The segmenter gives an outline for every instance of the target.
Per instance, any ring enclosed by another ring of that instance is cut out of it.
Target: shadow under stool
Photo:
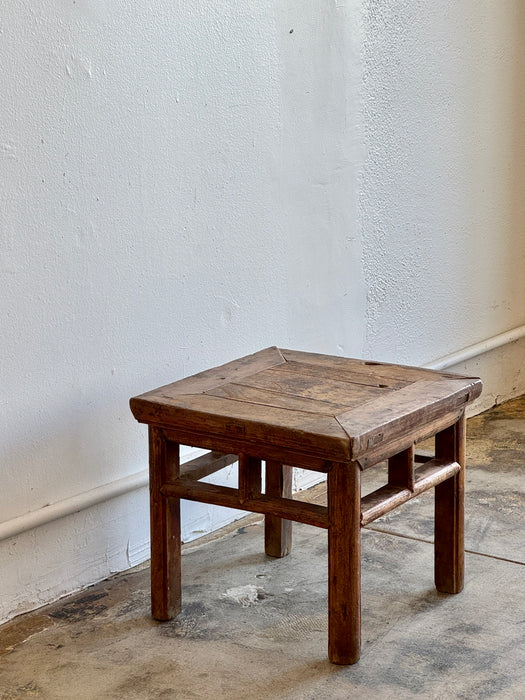
[[[181,611],[181,559],[180,498],[265,514],[265,553],[280,558],[290,552],[292,520],[328,529],[328,654],[332,663],[351,664],[359,660],[361,639],[361,528],[428,489],[435,488],[435,582],[438,592],[455,593],[462,591],[464,574],[464,519],[465,407],[482,392],[480,379],[423,369],[270,347],[245,357],[153,390],[129,401],[136,420],[149,425],[152,613],[157,620],[169,620]],[[291,473],[294,466],[327,474],[327,507],[293,500]],[[361,499],[360,472],[388,459],[388,483]],[[238,489],[204,483],[199,480],[238,460]],[[211,452],[180,465],[179,444],[204,448]],[[435,435],[435,458],[415,455],[415,443]],[[265,489],[262,488],[262,461],[265,469]]]

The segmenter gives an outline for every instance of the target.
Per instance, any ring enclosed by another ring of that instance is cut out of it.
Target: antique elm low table
[[[134,418],[149,425],[151,517],[151,575],[152,615],[159,620],[172,619],[181,610],[180,498],[265,514],[265,552],[279,558],[291,551],[291,520],[328,529],[328,641],[330,661],[340,664],[353,664],[360,656],[360,528],[425,491],[435,486],[435,585],[440,592],[457,593],[463,588],[464,554],[465,406],[482,392],[480,379],[416,368],[280,349],[272,347],[130,399]],[[327,474],[327,507],[291,499],[291,467],[299,467]],[[361,499],[360,472],[388,459],[388,483]],[[198,480],[238,460],[238,489],[208,484]],[[180,465],[179,443],[212,450],[201,457]],[[415,455],[414,443],[435,435],[435,458]],[[265,488],[262,492],[261,460],[265,460]]]

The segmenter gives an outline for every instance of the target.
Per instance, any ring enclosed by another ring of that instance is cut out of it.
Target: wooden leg
[[[463,415],[456,424],[436,435],[436,458],[445,459],[458,462],[461,466],[460,472],[435,487],[435,584],[438,591],[449,593],[458,593],[463,589],[464,581],[464,496],[465,474],[465,416]]]
[[[265,551],[267,555],[274,557],[284,557],[291,551],[292,537],[292,522],[288,520],[275,516],[267,514],[265,517]],[[273,461],[266,461],[266,495],[281,498],[291,498],[292,494],[292,467]]]
[[[388,459],[388,484],[390,485],[408,489],[413,492],[414,490],[414,455],[415,457],[414,445],[402,452],[395,455]]]
[[[239,458],[239,493],[241,502],[248,501],[253,498],[258,498],[261,494],[262,485],[261,460],[240,453]]]
[[[329,584],[328,596],[329,614],[328,634],[329,638],[329,660],[337,664],[353,664],[360,658],[361,624],[361,600],[360,546],[361,542],[360,527],[360,469],[357,463],[351,464],[334,464],[328,475],[328,498],[329,520],[328,536]]]
[[[181,607],[181,543],[180,520],[180,498],[162,496],[161,486],[178,477],[179,471],[179,445],[166,440],[161,430],[149,426],[150,479],[150,527],[151,549],[151,600],[153,617],[158,620],[168,620],[179,614]]]

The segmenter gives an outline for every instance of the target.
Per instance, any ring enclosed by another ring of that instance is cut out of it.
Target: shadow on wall
[[[519,286],[516,290],[512,285],[509,290],[510,302],[522,309],[525,296],[525,286],[523,272],[525,265],[525,159],[525,92],[523,84],[525,73],[525,3],[518,1],[514,5],[514,11],[508,20],[513,22],[514,39],[513,44],[512,79],[512,113],[513,117],[511,133],[511,152],[513,156],[511,163],[511,185],[509,193],[510,200],[509,205],[511,226],[509,232],[509,239],[506,251],[506,258],[509,269],[517,268],[517,274],[511,276],[509,281],[516,280]],[[525,324],[525,311],[521,321]]]
[[[471,195],[469,219],[473,229],[472,276],[476,278],[480,293],[486,301],[486,308],[482,310],[495,333],[507,331],[525,322],[521,301],[525,295],[525,279],[522,272],[525,261],[525,237],[523,233],[525,217],[525,128],[525,94],[523,90],[523,76],[525,72],[525,4],[519,0],[503,5],[488,5],[486,13],[478,14],[476,3],[470,3],[469,16],[477,15],[476,31],[471,36],[476,39],[471,55],[471,76],[474,82],[469,114],[471,135]]]

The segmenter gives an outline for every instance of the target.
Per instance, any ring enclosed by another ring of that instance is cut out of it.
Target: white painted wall
[[[2,234],[1,459],[0,523],[142,470],[147,464],[145,429],[132,420],[127,399],[145,390],[272,344],[360,354],[363,334],[363,288],[356,218],[356,110],[350,94],[358,78],[350,9],[318,2],[258,4],[244,0],[136,3],[98,0],[67,2],[4,0],[1,13],[0,70],[4,84],[0,109],[2,186],[0,216]],[[147,558],[148,520],[146,494],[143,490],[0,542],[1,620]],[[224,522],[204,506],[186,506],[186,538]]]
[[[520,0],[432,4],[414,1],[331,0],[258,4],[242,0],[138,3],[98,0],[52,3],[41,0],[4,0],[0,17],[0,70],[5,85],[0,105],[1,357],[1,459],[0,523],[141,471],[147,461],[145,430],[132,420],[126,401],[132,395],[271,344],[420,364],[525,322],[522,308],[524,143],[520,127],[525,113],[518,80],[525,66],[519,38],[525,26]],[[0,621],[147,559],[147,499],[144,488],[0,542]],[[522,341],[506,348],[509,372],[502,372],[498,354],[483,367],[487,378],[502,389],[499,399],[524,391]],[[185,538],[218,526],[229,515],[191,504],[185,510]]]
[[[367,284],[367,328],[364,352],[386,360],[424,363],[525,323],[525,196],[525,93],[522,86],[525,73],[525,4],[518,0],[429,3],[423,0],[398,0],[379,3],[369,0],[363,3],[363,126],[367,153],[359,189],[364,268]],[[515,366],[506,366],[509,376],[524,368],[523,344]],[[524,374],[517,378],[516,392],[524,389]]]

